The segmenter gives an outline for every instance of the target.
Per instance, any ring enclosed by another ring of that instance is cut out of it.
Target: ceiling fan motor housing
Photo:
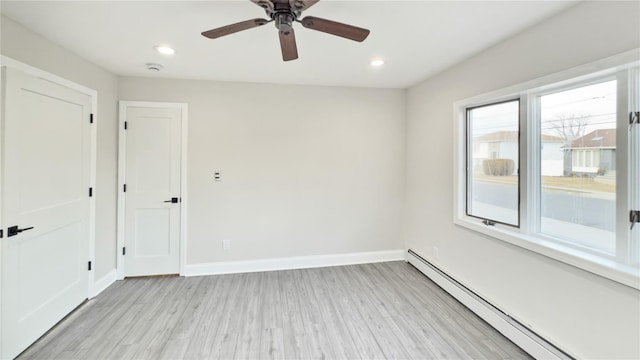
[[[280,31],[287,32],[291,31],[293,27],[293,23],[296,19],[295,13],[287,12],[278,12],[273,15],[275,21],[275,25]]]

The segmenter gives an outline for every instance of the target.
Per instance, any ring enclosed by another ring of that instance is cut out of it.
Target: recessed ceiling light
[[[371,66],[375,67],[379,67],[385,64],[384,60],[377,58],[375,59],[373,59],[370,63]]]
[[[175,50],[173,48],[166,46],[155,46],[154,49],[158,52],[164,55],[173,55],[175,54]]]

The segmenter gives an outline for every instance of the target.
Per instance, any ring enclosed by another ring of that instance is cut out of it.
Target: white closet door
[[[126,181],[125,204],[125,276],[141,276],[179,273],[180,215],[180,197],[181,131],[182,112],[180,108],[159,108],[127,106],[126,111]]]
[[[63,86],[8,68],[3,68],[4,95],[2,102],[4,111],[2,119],[2,174],[3,178],[2,197],[3,231],[2,251],[2,358],[14,358],[88,297],[89,230],[90,122],[91,100],[89,96]]]

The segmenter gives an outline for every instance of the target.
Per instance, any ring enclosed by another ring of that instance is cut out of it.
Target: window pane
[[[541,232],[582,246],[615,254],[616,166],[616,80],[601,83],[546,95],[540,97],[541,131],[541,161],[540,165],[541,175],[541,217],[540,222]]]
[[[468,149],[474,149],[472,153],[467,154],[468,163],[467,186],[467,215],[477,217],[519,227],[519,182],[518,171],[519,149],[519,100],[507,102],[468,109],[467,113]]]

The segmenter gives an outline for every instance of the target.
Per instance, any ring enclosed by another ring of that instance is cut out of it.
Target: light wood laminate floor
[[[129,279],[116,282],[96,298],[87,302],[22,354],[21,359],[478,359],[530,358],[527,354],[454,299],[408,263],[402,262],[383,263],[311,269],[185,278],[171,277]]]

